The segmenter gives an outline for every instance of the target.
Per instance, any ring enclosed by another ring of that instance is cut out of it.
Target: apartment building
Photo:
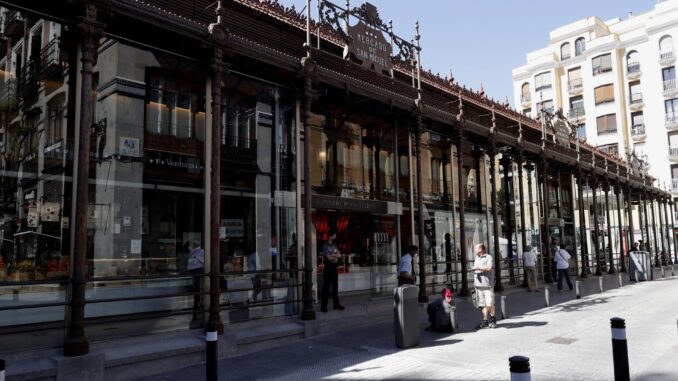
[[[670,187],[674,197],[678,197],[678,87],[676,83],[676,43],[678,39],[678,0],[657,1],[652,10],[639,15],[629,14],[626,19],[615,18],[604,22],[596,17],[588,17],[550,31],[548,46],[527,54],[527,63],[513,70],[515,106],[525,114],[537,119],[541,109],[552,112],[560,109],[577,130],[577,135],[591,144],[628,160],[632,154],[649,164],[649,173],[657,179],[657,186]]]

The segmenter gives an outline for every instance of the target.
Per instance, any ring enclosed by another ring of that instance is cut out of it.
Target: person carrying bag
[[[559,249],[555,251],[554,258],[558,275],[558,279],[557,284],[558,292],[562,292],[562,283],[564,277],[571,291],[574,288],[570,279],[569,274],[569,260],[571,257],[569,253],[565,249],[565,245],[561,244]]]

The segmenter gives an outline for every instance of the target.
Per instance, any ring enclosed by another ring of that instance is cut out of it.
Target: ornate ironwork
[[[328,1],[320,1],[319,6],[319,14],[320,18],[319,23],[324,26],[338,33],[347,44],[351,42],[349,37],[343,29],[342,22],[346,21],[348,12],[347,10],[339,6]]]
[[[351,18],[357,19],[372,28],[382,32],[390,37],[390,43],[395,49],[391,56],[391,60],[393,64],[397,63],[414,64],[417,60],[416,52],[421,49],[414,44],[396,35],[393,31],[392,22],[385,23],[378,14],[376,7],[368,3],[364,3],[359,7],[350,8],[347,1],[347,7],[344,8],[326,0],[320,0],[319,5],[319,21],[320,25],[328,28],[339,34],[346,44],[349,45],[354,42],[344,29],[349,27]]]

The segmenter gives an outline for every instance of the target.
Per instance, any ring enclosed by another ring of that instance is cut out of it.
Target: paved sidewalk
[[[544,293],[529,293],[519,288],[506,293],[508,319],[500,320],[497,328],[475,332],[474,328],[480,320],[480,313],[462,299],[456,298],[461,332],[453,335],[425,332],[425,309],[421,309],[421,345],[402,351],[395,347],[392,322],[388,321],[309,339],[275,348],[219,361],[220,380],[509,380],[508,357],[519,354],[531,357],[532,380],[613,380],[609,317],[618,316],[626,319],[631,373],[633,380],[678,380],[678,335],[676,324],[678,316],[678,277],[629,285],[625,274],[623,287],[619,289],[617,275],[604,277],[607,292],[599,293],[597,277],[589,278],[582,287],[584,297],[577,301],[573,292],[551,293],[552,307],[544,308]],[[193,366],[145,380],[204,379],[204,366]]]

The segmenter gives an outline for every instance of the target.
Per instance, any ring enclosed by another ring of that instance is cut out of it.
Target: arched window
[[[575,41],[575,56],[579,56],[580,55],[586,50],[585,45],[585,40],[582,36]]]
[[[570,50],[570,43],[568,42],[562,44],[560,50],[561,60],[565,60],[570,58],[571,55]]]
[[[633,73],[638,72],[640,71],[639,56],[637,51],[633,50],[628,53],[626,57],[627,59],[627,73]]]
[[[521,102],[526,102],[531,100],[530,86],[528,82],[526,82],[522,85],[521,90]]]
[[[673,58],[673,38],[667,35],[659,39],[659,56],[662,60],[665,59],[669,59]]]

